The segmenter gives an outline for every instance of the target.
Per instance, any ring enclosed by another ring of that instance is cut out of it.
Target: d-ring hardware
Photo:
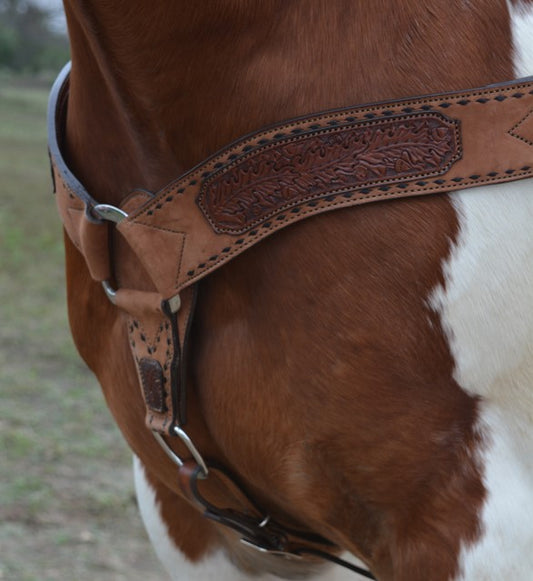
[[[180,438],[187,448],[200,468],[201,473],[199,474],[199,478],[205,479],[208,475],[209,471],[205,462],[205,461],[185,431],[177,426],[174,426],[172,433]],[[180,468],[184,465],[185,461],[179,456],[178,456],[161,435],[161,434],[153,430],[152,433],[155,438],[169,458]]]
[[[118,224],[128,217],[128,214],[119,208],[108,204],[98,204],[93,206],[91,210],[99,219],[109,221]],[[108,280],[104,280],[101,284],[106,295],[112,304],[116,304],[116,292],[117,292]]]
[[[119,208],[108,204],[98,204],[92,207],[92,211],[101,219],[113,222],[118,224],[128,217],[128,214]]]

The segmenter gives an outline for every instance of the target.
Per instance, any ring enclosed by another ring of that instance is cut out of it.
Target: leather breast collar
[[[304,539],[306,535],[289,533],[287,528],[259,523],[254,509],[226,514],[204,501],[196,482],[213,472],[222,481],[229,478],[220,469],[208,466],[183,429],[186,422],[185,366],[187,339],[194,309],[195,283],[268,235],[306,217],[339,208],[395,198],[424,195],[533,177],[533,77],[464,91],[423,96],[340,109],[298,118],[254,133],[235,141],[155,194],[137,191],[118,208],[101,203],[91,196],[67,167],[61,152],[68,99],[70,65],[66,65],[53,86],[49,106],[49,146],[57,205],[68,235],[85,258],[92,277],[103,284],[109,298],[126,313],[130,343],[146,407],[146,423],[180,469],[183,492],[210,517],[239,531],[244,539],[261,550],[294,555],[299,552],[287,538],[298,538],[300,551],[335,559],[316,546],[331,546],[324,538]],[[109,253],[109,233],[113,222],[151,278],[152,291],[129,288],[127,279],[114,291],[113,265],[132,258]],[[161,435],[179,436],[194,459],[192,465],[175,455]],[[243,517],[243,512],[255,515],[250,525]],[[235,488],[235,479],[220,487]],[[230,495],[243,497],[241,492]]]

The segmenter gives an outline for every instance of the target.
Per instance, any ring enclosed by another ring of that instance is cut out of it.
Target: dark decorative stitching
[[[299,127],[303,126],[308,129],[318,129],[321,125],[309,125],[314,121],[343,117],[347,114],[344,110],[321,115],[301,121],[295,121],[294,125]],[[493,97],[483,97],[489,93],[494,93],[495,91],[504,92],[510,90],[503,87],[500,89],[483,89],[464,93],[464,97],[475,98],[475,102],[482,104],[489,102],[493,99],[500,102]],[[429,103],[433,102],[434,97],[428,95],[428,99],[417,99],[413,101],[405,101],[403,104],[405,108],[411,105],[419,106],[420,103],[428,102]],[[224,151],[218,156],[212,159],[212,163],[219,159],[227,159],[231,161],[237,158],[237,154]],[[381,111],[396,109],[399,103],[393,103],[382,105]],[[261,135],[261,133],[252,135],[248,140],[242,141],[241,147],[248,141],[256,141]],[[533,89],[529,89],[526,83],[514,87],[517,89],[523,88],[527,89],[527,94],[533,95]],[[200,169],[184,177],[177,183],[181,183],[191,175],[200,175]],[[433,106],[436,108],[447,102],[445,101],[440,103],[434,102]],[[518,92],[510,95],[513,98],[520,98]],[[175,191],[182,194],[186,189],[180,188]],[[365,108],[357,110],[364,114]],[[357,117],[350,116],[351,119],[357,119]],[[148,211],[145,207],[142,213]],[[178,184],[173,184],[173,189]],[[265,130],[268,134],[271,130]],[[369,106],[374,108],[377,106]]]
[[[470,178],[458,177],[450,180],[439,179],[427,181],[428,185],[435,184],[435,187],[430,191],[422,192],[427,193],[451,190],[456,188],[449,182],[459,183]],[[246,246],[252,245],[257,233],[255,230],[254,235],[250,232],[246,240],[242,239],[237,240],[229,253],[222,259],[228,259],[232,255],[241,251],[241,248],[236,248],[246,242]],[[302,217],[312,212],[315,207],[319,205],[319,202],[312,201],[304,204],[301,208]],[[364,197],[366,201],[371,201],[390,197],[385,193],[375,193],[368,195],[371,191],[367,190],[368,194]],[[191,278],[187,282],[187,284],[194,281],[193,277],[197,278],[205,274],[199,267],[188,272]],[[498,172],[490,172],[487,176],[483,183],[489,184],[497,180]],[[327,205],[327,209],[329,210],[339,206],[343,206],[344,202],[331,203],[335,200],[336,196],[330,196],[330,201]],[[217,263],[207,266],[205,271],[209,271],[217,267]],[[525,169],[521,168],[521,172],[525,173],[532,168],[526,165]],[[413,189],[412,194],[414,198],[420,190]],[[352,194],[363,194],[362,190],[352,192]],[[287,219],[286,214],[278,218]],[[517,170],[512,169],[507,171],[516,172]],[[481,176],[477,176],[476,181]],[[467,182],[464,187],[468,186]],[[404,186],[408,184],[400,184]]]
[[[520,140],[528,145],[533,146],[533,140],[528,139],[516,133],[520,126],[524,124],[529,118],[533,116],[533,109],[525,117],[515,124],[509,132],[509,134],[515,138]]]
[[[497,99],[497,95],[490,98],[483,97],[490,91],[473,91],[463,94],[474,100],[473,103],[484,104],[493,100],[496,102],[501,102],[506,99]],[[213,158],[212,163],[217,159],[222,160],[224,164],[229,161],[233,161],[239,158],[239,153],[229,153],[225,151],[218,155],[218,158]],[[293,127],[293,131],[300,128],[300,131],[308,131],[317,125],[310,125],[312,118],[301,122],[294,122],[297,127]],[[161,195],[173,191],[177,191],[177,193],[181,193],[185,192],[186,188],[177,188],[188,176],[187,176],[160,194]],[[347,114],[341,111],[321,118],[317,117],[324,125],[328,119],[341,118]],[[436,184],[432,191],[446,190],[446,182],[443,180],[436,180],[432,183]],[[316,207],[319,203],[309,203],[302,207],[302,217],[307,213],[312,212],[312,208]],[[370,190],[366,189],[364,191],[368,200],[379,199],[387,196],[383,194],[370,194]],[[222,259],[229,259],[233,253],[240,251],[240,248],[236,248],[235,242],[233,248],[224,252]],[[522,93],[516,92],[508,97],[510,98],[522,98],[524,94],[533,95],[533,89],[527,88],[526,93]],[[364,113],[364,109],[360,109],[357,116],[344,117],[347,123],[362,117],[360,116]],[[483,183],[491,183],[498,174],[495,172],[490,172]],[[382,107],[381,111],[383,115],[386,109],[398,110],[397,104],[393,103]],[[203,273],[193,269],[187,272],[188,276],[201,276]],[[451,106],[446,102],[439,103],[434,101],[433,107],[436,108],[442,105]],[[246,142],[242,142],[238,147],[237,151],[241,153],[244,149]],[[398,190],[406,188],[407,184],[396,184],[395,186]],[[532,168],[529,166],[525,166],[519,169],[522,172],[527,172]],[[145,207],[139,214],[145,213],[149,215],[150,207]],[[424,103],[419,99],[415,102],[416,107],[420,109],[420,103]],[[252,141],[257,139],[257,133],[248,140]],[[332,209],[343,202],[329,205]],[[272,143],[267,139],[263,139],[261,143]],[[190,175],[200,175],[200,169]],[[210,269],[216,268],[216,264],[211,264]],[[260,144],[256,141],[253,150]],[[363,190],[359,190],[359,195],[363,195]],[[242,239],[237,242],[242,245],[243,241]],[[253,239],[249,239],[247,243],[253,242]],[[413,191],[413,195],[416,195],[417,191]],[[306,207],[310,207],[308,211],[305,210]],[[429,96],[428,101],[433,100]],[[415,107],[413,110],[417,110]],[[186,284],[190,282],[188,280]],[[521,86],[526,87],[526,85]],[[407,104],[408,102],[403,103]]]
[[[426,115],[420,113],[409,116],[398,116],[390,120],[372,120],[352,126],[323,129],[320,134],[309,134],[306,140],[298,142],[300,164],[304,167],[307,162],[306,155],[316,156],[320,153],[319,147],[332,148],[330,156],[339,155],[321,162],[320,183],[325,182],[327,168],[332,176],[327,179],[332,194],[365,186],[357,180],[366,179],[373,187],[385,186],[398,180],[402,177],[411,179],[445,173],[462,154],[458,124],[439,113]],[[283,161],[291,150],[292,139],[288,139],[280,146],[265,146],[259,156],[239,158],[238,165],[231,163],[205,181],[197,201],[204,214],[216,232],[243,232],[277,213],[318,195],[319,185],[313,183],[319,179],[314,171],[306,177],[310,183],[305,185],[299,171]],[[240,179],[244,180],[242,187],[248,196],[244,199],[240,197],[237,205],[234,209],[218,189],[231,187],[233,192]],[[267,163],[270,158],[273,163],[282,163],[279,175],[263,178],[262,174],[269,171]],[[400,153],[410,147],[419,149],[413,158],[418,160],[414,166],[409,155],[403,162]],[[415,132],[417,139],[411,146],[405,144],[405,137],[400,138],[403,132]],[[430,131],[443,131],[439,141],[431,144],[427,143]],[[367,166],[365,147],[372,147],[373,143],[380,144],[383,138],[383,144],[369,157]],[[334,163],[351,165],[352,171],[336,169],[332,174]],[[368,145],[361,139],[368,134]],[[396,143],[398,139],[398,151],[393,154]],[[387,160],[382,169],[380,159]],[[357,144],[361,151],[351,149]],[[344,139],[349,147],[344,147]],[[385,133],[390,128],[391,134]],[[359,172],[364,172],[361,179]]]
[[[465,93],[465,96],[474,97],[481,96],[474,101],[475,102],[482,104],[489,102],[493,99],[500,103],[502,101],[495,98],[497,97],[486,98],[488,97],[481,97],[494,89],[490,90],[474,91],[470,93]],[[217,159],[225,159],[233,161],[239,157],[239,155],[235,153],[228,154],[227,152],[222,152]],[[323,117],[325,120],[346,115],[342,110]],[[388,109],[394,109],[398,105],[395,103],[391,103],[383,106],[381,110],[383,112]],[[294,122],[302,127],[314,120],[312,118],[301,122]],[[307,130],[319,129],[320,125],[315,124],[311,125],[307,125]],[[513,98],[520,98],[524,93],[516,93],[509,96]],[[439,107],[443,104],[448,104],[448,102],[444,102],[442,103],[433,103],[435,108]],[[420,103],[424,103],[424,100],[419,99],[412,103],[417,105]],[[182,193],[186,190],[183,188],[176,189],[177,193]],[[351,116],[345,118],[348,120],[353,120],[358,118]],[[257,139],[259,134],[249,138],[249,140]],[[533,90],[528,90],[528,94],[533,95]],[[199,169],[196,173],[190,175],[200,175]],[[426,101],[431,102],[433,98],[429,97]],[[147,213],[148,209],[147,207],[142,211]],[[313,118],[316,120],[320,119],[320,117]],[[505,87],[500,90],[505,91]],[[185,175],[183,179],[187,179]],[[407,105],[410,102],[406,102]],[[525,83],[523,86],[526,87]],[[415,111],[414,107],[412,110]],[[363,113],[364,109],[361,110]],[[216,158],[214,158],[213,163]]]

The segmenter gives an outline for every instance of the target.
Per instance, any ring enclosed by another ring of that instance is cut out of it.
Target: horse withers
[[[282,2],[246,3],[234,0],[205,4],[150,2],[84,3],[65,1],[72,52],[71,76],[56,93],[59,142],[51,146],[58,200],[65,223],[69,316],[77,348],[99,380],[112,413],[135,455],[135,480],[141,513],[155,549],[172,578],[182,580],[306,577],[313,579],[356,579],[353,570],[325,564],[346,552],[359,559],[382,581],[529,579],[533,568],[532,484],[533,410],[533,339],[531,254],[533,114],[531,80],[508,82],[533,73],[533,6],[532,2],[476,1]]]

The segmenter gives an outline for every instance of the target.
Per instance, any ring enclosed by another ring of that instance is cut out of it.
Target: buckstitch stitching
[[[182,286],[178,290],[182,290],[184,286],[194,282],[207,273],[215,269],[222,259],[218,259],[212,264],[198,271],[198,267],[194,270],[187,273],[194,272],[189,278],[183,282]],[[253,236],[248,236],[248,239],[241,239],[241,243],[245,246],[234,247],[239,241],[230,243],[235,249],[228,252],[223,258],[229,258],[252,245],[254,241],[260,234],[256,232]],[[449,180],[445,184],[432,186],[428,188],[409,189],[410,196],[400,196],[404,198],[413,196],[418,192],[423,192],[430,193],[445,190],[450,191],[450,185]],[[385,198],[396,199],[399,198],[388,193],[378,193],[370,195],[368,194],[359,195],[356,199],[367,200],[377,200]],[[329,209],[333,209],[340,206],[349,207],[349,202],[346,200],[336,203],[328,202],[322,203],[320,207],[325,207]],[[485,184],[498,181],[497,177],[489,177],[488,175],[484,178],[476,182]],[[309,209],[302,208],[302,212],[299,216],[306,216],[314,211],[314,207]],[[527,170],[518,172],[517,174],[524,177],[533,173],[530,168]],[[470,178],[460,178],[466,180],[461,189],[468,186]],[[292,223],[295,220],[288,220],[285,218],[284,222]],[[280,228],[274,229],[271,234],[284,227],[280,225]],[[331,195],[337,196],[341,191]],[[516,172],[517,170],[510,170],[509,171]]]
[[[376,110],[375,105],[370,105],[365,107],[339,111],[325,116],[321,115],[285,125],[283,124],[277,125],[263,132],[254,134],[247,139],[239,143],[237,150],[241,151],[245,145],[256,142],[264,136],[269,135],[274,131],[283,129],[287,130],[296,128],[320,121],[326,121],[344,116],[353,116],[368,111],[385,111],[399,107],[417,106],[415,110],[421,110],[418,104],[433,103],[433,108],[448,103],[456,104],[461,99],[487,95],[489,98],[487,102],[494,101],[501,103],[496,100],[496,96],[523,88],[528,89],[532,83],[524,83],[512,87],[504,88],[494,88],[481,91],[467,92],[448,99],[435,104],[430,97],[421,100],[401,101],[382,106]],[[203,164],[199,167],[171,184],[156,196],[152,203],[141,211],[137,217],[139,217],[160,202],[161,208],[168,202],[162,200],[163,196],[177,191],[181,185],[184,189],[180,194],[185,194],[194,179],[200,175],[206,164]],[[236,150],[232,148],[217,155],[207,162],[210,168],[217,162],[225,158]],[[473,104],[481,105],[486,104],[472,101],[464,106],[467,107]],[[515,99],[520,98],[516,93],[508,96]],[[527,92],[533,96],[533,88]]]

